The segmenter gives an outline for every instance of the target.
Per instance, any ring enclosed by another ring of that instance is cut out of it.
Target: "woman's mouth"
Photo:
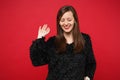
[[[64,27],[67,31],[70,27],[71,26],[64,26]]]

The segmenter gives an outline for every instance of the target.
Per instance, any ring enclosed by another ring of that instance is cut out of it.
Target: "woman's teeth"
[[[65,29],[69,29],[70,26],[64,26]]]

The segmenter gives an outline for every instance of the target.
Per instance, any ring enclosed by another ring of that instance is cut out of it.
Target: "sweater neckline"
[[[73,42],[71,43],[66,43],[66,45],[73,45],[75,43]]]

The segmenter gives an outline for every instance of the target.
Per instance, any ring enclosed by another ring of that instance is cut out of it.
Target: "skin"
[[[50,32],[50,29],[47,24],[42,25],[44,26],[39,26],[38,34],[37,39],[44,37]]]

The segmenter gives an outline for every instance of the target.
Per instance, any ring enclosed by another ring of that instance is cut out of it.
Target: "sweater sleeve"
[[[92,46],[91,40],[89,35],[86,35],[86,45],[85,43],[86,47],[86,51],[85,49],[86,53],[86,57],[87,55],[86,60],[86,71],[85,74],[86,72],[85,76],[87,76],[91,79],[89,80],[93,80],[94,75],[96,67],[96,62],[93,51]]]
[[[32,45],[30,47],[30,58],[32,62],[32,63],[34,66],[38,66],[46,64],[50,63],[49,62],[49,58],[48,51],[49,51],[48,48],[49,50],[48,44],[52,42],[50,41],[53,39],[50,39],[47,41],[46,42],[44,37],[41,38],[37,39],[33,41]]]

